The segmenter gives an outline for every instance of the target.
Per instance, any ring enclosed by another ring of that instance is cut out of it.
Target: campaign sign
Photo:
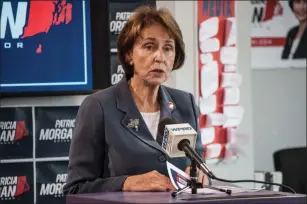
[[[127,21],[133,13],[134,10],[138,7],[143,5],[147,5],[156,6],[156,1],[150,0],[137,0],[139,1],[131,0],[110,0],[109,3],[109,10],[110,30],[110,46],[111,50],[116,49],[116,44],[118,35],[124,26]]]
[[[1,92],[6,93],[41,92],[64,91],[82,91],[92,90],[91,40],[90,23],[90,1],[86,0],[80,0],[76,1],[70,0],[41,1],[33,0],[5,0],[0,2],[0,42],[1,64],[0,71],[1,75],[0,86]]]
[[[115,85],[116,84],[121,80],[125,73],[124,70],[117,57],[117,54],[115,53],[111,53],[111,85]]]
[[[33,183],[34,185],[33,178],[33,162],[26,162],[24,163],[0,163],[0,203],[11,204],[18,204],[25,203],[30,204],[34,203],[34,191]]]
[[[37,162],[36,165],[36,181],[37,185],[36,192],[36,203],[39,204],[65,204],[65,197],[63,194],[63,188],[66,183],[67,177],[67,171],[68,161],[48,161],[44,162]]]
[[[295,68],[306,68],[306,55],[307,33],[307,29],[304,25],[306,22],[306,13],[307,1],[295,1],[273,0],[258,0],[260,1],[250,0],[252,10],[250,18],[252,24],[251,31],[251,67],[254,69],[278,69],[294,67]]]
[[[29,158],[33,158],[33,139],[32,108],[28,107],[17,107],[15,108],[0,108],[0,159],[14,159]]]
[[[70,106],[66,107],[35,107],[36,135],[36,158],[49,157],[64,157],[68,156],[70,143],[72,138],[73,129],[75,125],[75,119],[78,111],[78,107],[74,106]]]

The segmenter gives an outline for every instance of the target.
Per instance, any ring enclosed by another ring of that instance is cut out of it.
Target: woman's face
[[[300,22],[305,21],[306,21],[306,18],[307,0],[294,0],[293,3],[293,11],[295,15]]]
[[[154,24],[151,26],[146,28],[142,31],[141,36],[137,40],[134,45],[132,52],[130,56],[134,67],[134,77],[138,77],[148,83],[152,85],[160,85],[168,79],[173,68],[175,57],[175,41],[168,35],[167,31],[164,27],[159,24]]]

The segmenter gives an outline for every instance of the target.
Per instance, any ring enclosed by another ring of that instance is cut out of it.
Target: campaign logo
[[[39,140],[42,141],[54,141],[55,143],[70,142],[72,138],[73,130],[73,129],[75,125],[75,119],[63,119],[59,120],[56,120],[53,128],[51,128],[41,129],[39,135]]]
[[[17,141],[21,140],[22,139],[29,134],[25,121],[1,121],[0,124],[0,144],[13,144]]]
[[[253,6],[252,23],[261,23],[266,22],[273,19],[275,17],[284,15],[283,14],[283,8],[279,0],[252,0],[251,2]]]
[[[57,174],[55,178],[55,182],[51,183],[45,183],[41,184],[40,190],[39,193],[40,196],[47,196],[62,197],[64,196],[63,191],[63,187],[65,186],[67,179],[67,174]]]
[[[13,49],[20,49],[27,48],[23,41],[24,39],[32,37],[38,34],[44,33],[48,33],[53,27],[62,24],[67,24],[71,22],[72,18],[72,4],[66,2],[66,0],[39,1],[35,0],[31,0],[27,1],[4,1],[0,2],[2,6],[0,18],[0,39],[4,41],[0,43],[4,50]],[[40,53],[43,51],[43,43],[38,43],[35,51],[33,52]]]
[[[178,128],[171,128],[172,131],[177,132],[188,130],[192,130],[192,128],[190,127],[182,127]]]
[[[13,200],[17,197],[21,195],[30,190],[30,187],[28,183],[27,184],[27,180],[26,176],[9,176],[5,177],[0,177],[0,200]]]

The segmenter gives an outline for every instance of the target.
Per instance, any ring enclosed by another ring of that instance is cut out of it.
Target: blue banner
[[[91,40],[90,19],[90,0],[71,1],[58,0],[56,1],[37,1],[33,0],[19,1],[14,0],[8,1],[0,1],[0,23],[1,27],[0,32],[1,59],[0,76],[0,87],[2,92],[33,92],[56,91],[69,91],[92,90]]]

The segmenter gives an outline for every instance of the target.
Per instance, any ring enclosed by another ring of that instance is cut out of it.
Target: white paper
[[[200,42],[200,49],[202,53],[213,52],[219,51],[220,49],[220,42],[218,38],[211,38]]]
[[[210,144],[206,146],[206,158],[209,159],[216,158],[220,156],[222,149],[222,145],[218,143],[214,143],[216,144]]]
[[[221,48],[220,59],[222,64],[237,64],[237,48],[235,47],[229,47],[225,46],[227,47],[223,47]]]
[[[201,54],[200,55],[200,59],[202,65],[207,64],[213,61],[213,54],[211,53],[203,53]]]
[[[226,46],[228,46],[235,45],[236,43],[236,36],[237,38],[236,31],[236,22],[235,17],[229,17],[228,19],[227,17],[226,24]]]
[[[213,113],[216,109],[217,99],[216,95],[212,95],[207,98],[200,97],[200,101],[199,106],[201,114],[205,115],[211,113]]]
[[[225,124],[227,120],[226,116],[222,113],[211,113],[207,115],[206,120],[206,127],[216,126],[220,126]]]
[[[235,64],[228,65],[230,64],[226,64],[225,66],[224,64],[224,72],[234,72],[238,69],[237,68]]]
[[[226,121],[223,126],[224,128],[227,127],[234,127],[238,126],[241,122],[243,118],[243,115],[244,111],[243,107],[236,105],[238,106],[226,106],[223,108],[223,112],[226,118]]]
[[[205,40],[214,36],[217,35],[219,27],[219,21],[218,17],[213,17],[204,21],[200,24],[199,33],[199,40],[200,42],[205,41]]]
[[[239,88],[235,87],[226,87],[224,90],[224,99],[223,104],[226,105],[235,105],[239,103],[240,96],[240,92]]]
[[[180,169],[169,162],[167,160],[166,164],[169,176],[170,179],[173,185],[176,189],[177,190],[186,186],[186,184],[183,184],[187,181],[191,181],[190,176]],[[178,177],[178,176],[183,179],[181,180],[179,180]],[[176,178],[178,179],[173,179]]]
[[[242,75],[238,73],[227,73],[223,72],[222,74],[221,81],[221,87],[239,87],[242,83]]]
[[[199,131],[201,131],[201,139],[202,145],[206,145],[212,143],[215,139],[215,128],[213,127],[209,127],[207,128],[203,128]]]
[[[242,120],[239,118],[228,118],[223,126],[223,128],[234,127],[235,127],[239,126]]]
[[[219,85],[219,78],[218,65],[216,61],[212,61],[212,62],[202,66],[201,71],[201,76],[200,80],[201,86],[201,93],[203,98],[207,98],[213,94],[218,89]]]
[[[240,132],[235,128],[227,128],[226,132],[227,134],[227,140],[229,144],[236,144],[240,146],[246,145],[249,141],[249,139],[248,135]]]

